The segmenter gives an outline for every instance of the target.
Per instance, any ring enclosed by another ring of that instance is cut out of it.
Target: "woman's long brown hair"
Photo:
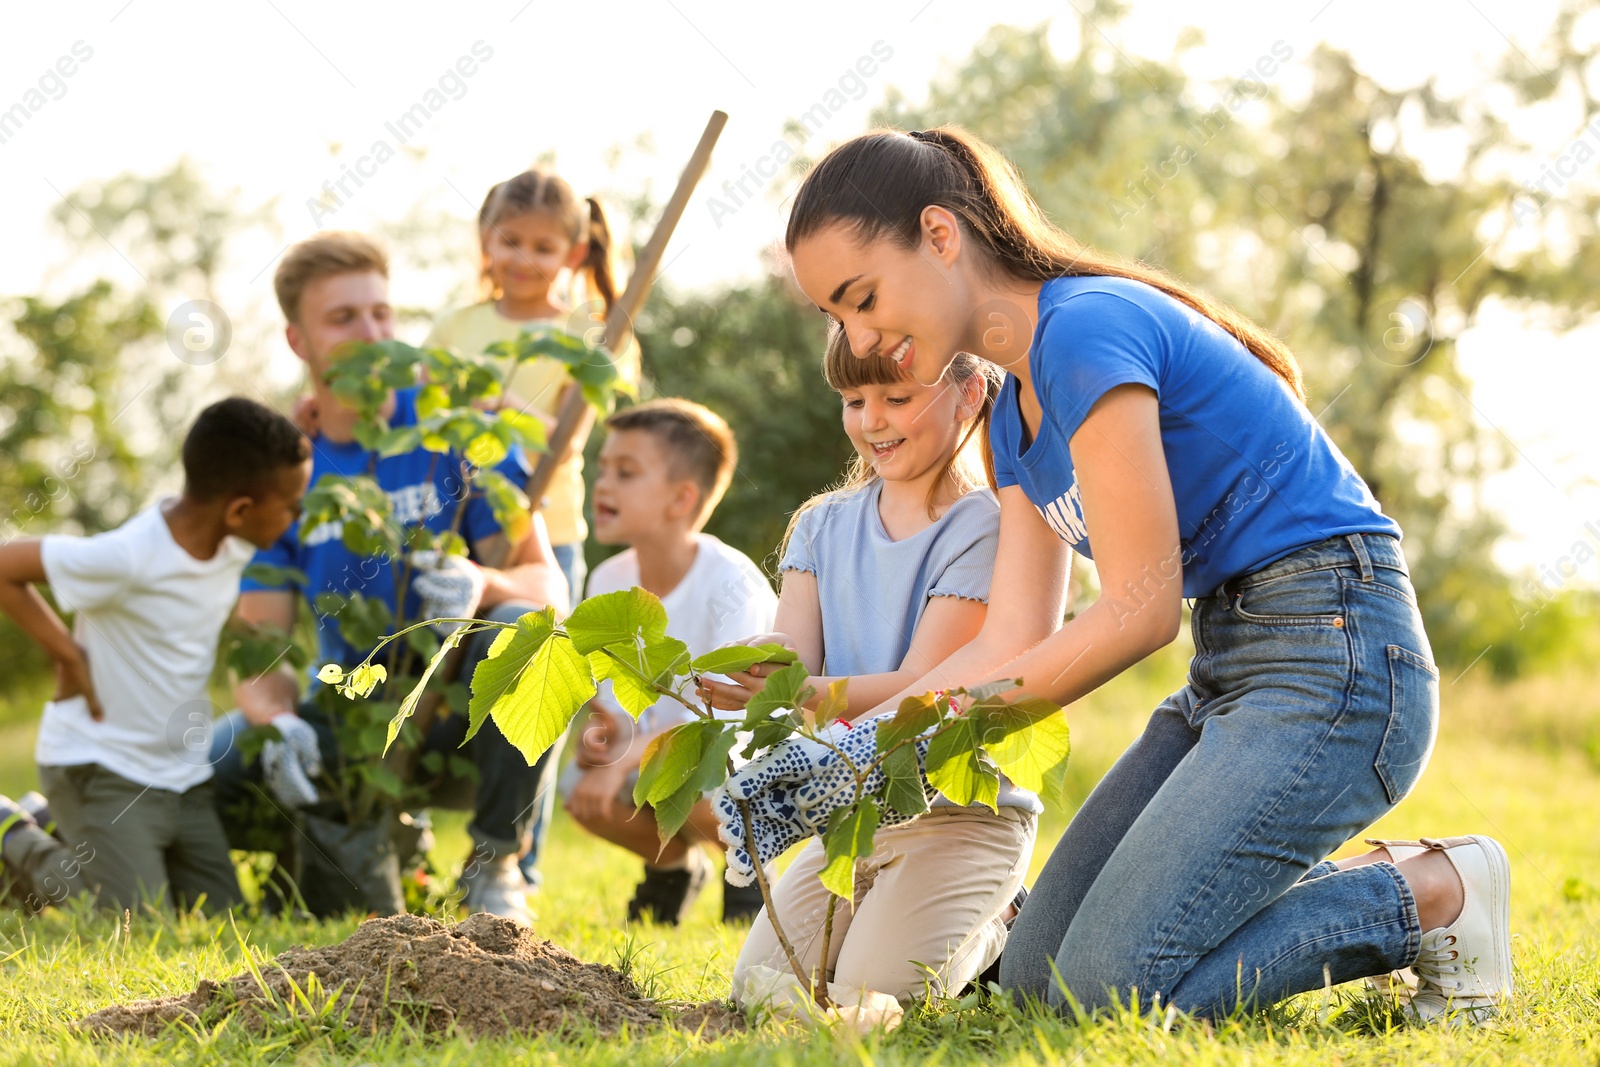
[[[1287,347],[1269,332],[1231,308],[1196,291],[1161,270],[1087,247],[1053,225],[1036,204],[1015,168],[997,149],[959,127],[947,126],[911,134],[885,128],[860,135],[832,150],[807,174],[796,196],[787,227],[786,246],[792,255],[799,242],[838,222],[847,223],[864,242],[888,235],[904,247],[917,248],[921,239],[921,213],[930,204],[944,207],[958,217],[965,236],[979,243],[994,267],[1020,280],[1043,281],[1065,276],[1109,276],[1137,280],[1168,294],[1225,329],[1283,380],[1303,402],[1306,396],[1299,365]]]

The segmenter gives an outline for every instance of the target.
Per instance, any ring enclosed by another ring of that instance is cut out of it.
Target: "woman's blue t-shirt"
[[[1037,437],[1028,442],[1018,397],[1018,379],[1008,373],[990,426],[998,486],[1020,485],[1053,529],[1077,551],[1092,559],[1069,442],[1096,401],[1110,389],[1129,382],[1146,385],[1157,393],[1161,436],[1177,507],[1184,596],[1201,598],[1227,582],[1331,536],[1353,533],[1401,534],[1398,525],[1382,512],[1371,491],[1285,382],[1221,326],[1152,286],[1125,278],[1089,276],[1056,278],[1042,285],[1029,368],[1044,415]]]

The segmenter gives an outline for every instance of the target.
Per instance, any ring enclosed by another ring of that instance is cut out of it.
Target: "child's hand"
[[[86,656],[81,647],[74,645],[74,655],[55,661],[56,688],[53,700],[59,701],[78,696],[84,697],[92,719],[97,722],[104,721],[104,713],[95,691]]]
[[[580,733],[579,746],[575,759],[579,767],[590,769],[607,766],[615,762],[627,748],[634,726],[633,721],[596,704],[590,704],[590,717]]]
[[[714,710],[743,710],[751,698],[764,689],[767,677],[786,666],[780,663],[753,664],[747,671],[730,672],[728,683],[707,675],[701,679],[699,688],[702,699]],[[792,651],[798,651],[793,639],[788,634],[773,632],[753,636],[721,646],[758,646],[764,644],[777,644]]]
[[[292,406],[291,419],[297,428],[308,437],[315,437],[320,431],[320,413],[316,397],[312,395],[304,395],[296,398]]]
[[[581,823],[612,822],[615,813],[617,796],[626,777],[627,770],[619,764],[611,764],[590,769],[582,775],[565,805],[568,812]]]

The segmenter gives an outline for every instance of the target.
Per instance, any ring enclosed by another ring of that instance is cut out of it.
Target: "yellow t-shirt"
[[[424,345],[451,348],[463,353],[480,354],[495,342],[514,339],[526,328],[561,324],[556,320],[513,320],[501,315],[492,300],[442,313],[435,322]],[[584,441],[574,441],[572,455],[554,471],[542,511],[553,545],[580,543],[588,536],[584,513],[585,485],[582,470]],[[531,410],[553,417],[558,413],[564,388],[570,380],[565,364],[553,359],[541,358],[524,363],[514,372],[509,384],[510,392]],[[631,342],[619,362],[622,375],[630,381],[637,380],[636,346]]]

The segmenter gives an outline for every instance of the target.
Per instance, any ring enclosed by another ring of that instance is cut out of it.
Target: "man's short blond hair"
[[[389,273],[387,254],[380,245],[365,235],[348,231],[324,231],[295,244],[282,259],[275,273],[274,284],[277,300],[287,321],[298,322],[301,298],[306,286],[317,279],[341,274],[375,272],[387,279]]]
[[[700,404],[680,398],[660,398],[628,407],[610,416],[604,425],[611,432],[636,430],[652,434],[663,447],[674,476],[692,479],[701,490],[701,505],[696,524],[697,529],[704,525],[721,499],[730,483],[737,463],[738,451],[733,431],[720,415]]]

